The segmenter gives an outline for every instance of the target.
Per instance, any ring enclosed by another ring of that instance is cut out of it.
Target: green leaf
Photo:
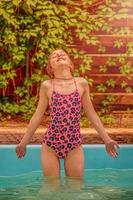
[[[15,6],[18,6],[21,2],[21,0],[14,0],[12,1]]]

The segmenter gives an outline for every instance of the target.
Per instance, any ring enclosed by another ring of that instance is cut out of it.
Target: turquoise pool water
[[[72,178],[66,178],[63,165],[65,160],[61,160],[61,179],[54,179],[43,177],[42,173],[40,155],[41,145],[28,145],[28,150],[26,156],[21,159],[18,159],[15,152],[15,145],[1,145],[0,148],[0,200],[17,200],[21,199],[26,200],[65,200],[83,200],[81,199],[88,200],[90,199],[95,200],[108,200],[112,199],[117,200],[128,200],[133,199],[133,145],[120,145],[120,149],[118,149],[119,154],[117,158],[110,157],[107,153],[104,145],[93,145],[83,145],[84,149],[85,161],[84,178],[83,182]]]

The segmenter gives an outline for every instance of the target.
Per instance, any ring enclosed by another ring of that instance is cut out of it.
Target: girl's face
[[[51,54],[50,59],[50,63],[52,67],[53,70],[58,68],[59,67],[64,67],[64,66],[68,67],[70,64],[70,59],[65,51],[61,50],[56,50]]]

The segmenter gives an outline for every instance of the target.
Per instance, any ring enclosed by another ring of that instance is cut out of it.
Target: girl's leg
[[[44,143],[43,142],[42,147],[41,156],[42,168],[44,176],[60,177],[60,161],[56,154],[55,153],[53,149],[52,149]]]
[[[83,150],[82,145],[81,145],[77,147],[68,153],[66,158],[64,159],[64,163],[65,173],[67,177],[66,178],[66,183],[68,188],[71,189],[71,188],[74,189],[81,189],[83,185],[84,168],[84,154]]]
[[[84,154],[82,145],[80,145],[68,153],[64,160],[64,166],[66,175],[70,177],[74,177],[82,179],[84,174]]]
[[[49,197],[49,195],[53,194],[50,192],[55,191],[59,191],[60,189],[60,161],[53,149],[48,146],[44,143],[42,143],[41,156],[42,169],[44,177],[44,181],[42,183],[41,187],[37,196],[40,200],[41,197],[42,199],[45,198]]]

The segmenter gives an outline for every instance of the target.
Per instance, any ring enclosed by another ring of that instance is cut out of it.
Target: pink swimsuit
[[[53,90],[52,92],[50,108],[50,115],[52,120],[44,136],[43,142],[53,149],[58,157],[62,159],[66,157],[69,152],[78,146],[82,144],[80,132],[80,114],[82,106],[81,105],[81,98],[76,85],[75,78],[74,81],[76,88],[77,89],[73,92],[69,94],[61,94],[55,91],[54,89],[53,78],[52,85]]]

